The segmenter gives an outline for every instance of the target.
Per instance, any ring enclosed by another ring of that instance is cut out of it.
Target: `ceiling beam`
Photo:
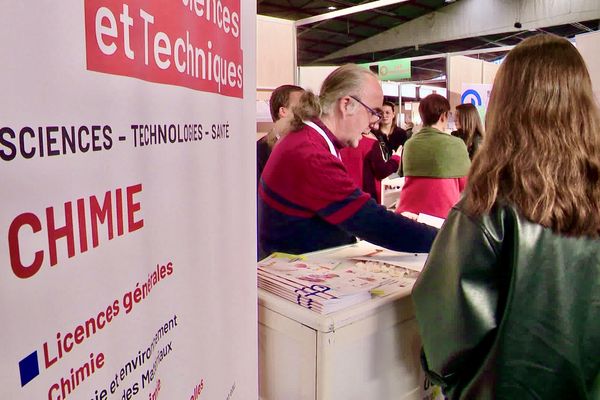
[[[276,9],[282,10],[285,14],[293,14],[291,13],[298,14],[312,16],[318,15],[318,13],[314,11],[308,11],[311,9],[305,6],[296,7],[289,5],[288,6],[267,1],[263,1],[260,7],[270,7]]]
[[[342,5],[348,7],[356,6],[357,4],[348,1],[342,0],[327,0],[330,2],[334,4]],[[397,15],[395,13],[383,10],[374,9],[372,11],[379,14],[393,17]],[[364,1],[360,3],[359,4],[364,3],[366,2]]]
[[[367,21],[350,20],[346,20],[347,27],[346,32],[339,31],[329,30],[329,32],[334,32],[340,34],[346,34],[350,31],[349,26],[359,26],[369,28],[374,30],[378,32],[383,32],[387,29],[379,25],[372,24]],[[304,35],[306,33],[312,30],[323,29],[319,27],[324,26],[325,22],[323,21],[313,26],[304,28],[302,30],[298,29],[298,36]],[[370,37],[370,35],[355,35],[358,36]]]
[[[337,18],[343,16],[371,10],[389,5],[401,3],[409,1],[410,0],[377,0],[368,3],[346,8],[341,10],[338,10],[323,14],[298,20],[295,23],[297,27],[322,21]]]
[[[340,45],[340,43],[327,40],[319,39],[299,38],[299,42],[304,43],[314,44],[317,45],[321,44],[333,46],[334,48],[338,48]]]
[[[492,40],[488,39],[485,37],[477,37],[477,39],[486,43],[487,44],[492,44],[498,47],[507,46],[508,44],[500,42],[501,41]]]
[[[433,12],[412,20],[336,52],[318,61],[325,62],[367,53],[378,52],[411,46],[429,44],[475,37],[502,34],[510,34],[524,30],[539,30],[543,27],[574,23],[580,21],[592,20],[600,17],[600,2],[587,0],[570,0],[566,1],[546,0],[537,0],[533,2],[523,2],[519,0],[461,0]],[[522,28],[514,28],[516,21],[521,22]]]
[[[576,23],[572,23],[571,25],[578,29],[582,30],[586,32],[593,32],[594,30],[579,22],[574,22]]]
[[[297,36],[298,39],[303,38],[302,36],[306,33],[310,31],[322,32],[326,33],[330,35],[343,36],[355,39],[361,40],[370,37],[367,35],[362,35],[355,32],[345,32],[332,30],[321,27],[312,27],[306,30],[298,31]]]
[[[392,19],[396,20],[400,22],[405,22],[410,20],[410,18],[396,14],[395,12],[377,9],[373,9],[368,11],[372,12],[370,13],[377,14],[372,17],[368,19],[364,20],[364,22],[370,22],[378,17],[378,15],[383,15]],[[369,2],[368,0],[364,0],[358,4],[354,3],[344,0],[327,0],[334,4],[339,4],[345,6],[354,6]],[[410,2],[415,0],[407,0]]]
[[[476,37],[476,39],[483,41],[487,43],[491,43],[495,44],[498,43],[502,43],[502,41],[512,38],[515,38],[520,41],[524,39],[520,38],[520,36],[526,31],[518,31],[518,32],[505,36],[495,41],[490,40],[485,38],[486,37]],[[479,49],[483,47],[485,47],[485,45],[481,45],[479,46],[475,46],[468,49],[466,50],[472,50]],[[509,44],[502,44],[502,46],[512,46]]]
[[[415,7],[420,8],[429,12],[434,11],[435,9],[434,7],[422,4],[415,0],[409,0],[409,4]]]

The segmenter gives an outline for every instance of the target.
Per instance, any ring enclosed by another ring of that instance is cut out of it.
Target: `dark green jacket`
[[[435,240],[425,267],[413,290],[416,314],[423,340],[426,369],[433,381],[441,385],[449,399],[541,399],[600,399],[600,239],[564,237],[524,219],[512,206],[496,206],[488,216],[469,218],[462,210],[462,200],[451,212]]]

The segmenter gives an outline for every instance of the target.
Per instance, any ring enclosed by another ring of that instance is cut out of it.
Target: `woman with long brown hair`
[[[423,338],[424,364],[429,376],[442,387],[448,399],[600,399],[600,114],[592,94],[591,81],[582,57],[568,40],[548,35],[540,35],[525,40],[510,52],[499,69],[492,91],[486,121],[486,138],[472,164],[464,199],[452,210],[434,243],[426,265],[413,290],[417,318]]]
[[[457,130],[452,132],[452,135],[460,138],[464,141],[468,151],[470,159],[472,159],[477,151],[483,139],[484,131],[479,112],[474,104],[470,103],[457,105],[455,116],[455,123]]]
[[[372,131],[379,143],[384,160],[388,161],[399,148],[399,147],[404,145],[407,139],[407,134],[405,130],[396,125],[396,107],[394,103],[390,101],[384,101],[381,109],[382,113],[382,118],[379,124],[379,129]]]

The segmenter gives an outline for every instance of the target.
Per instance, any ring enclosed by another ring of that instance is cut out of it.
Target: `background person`
[[[324,81],[318,97],[308,91],[303,94],[298,106],[294,108],[296,130],[287,135],[274,149],[262,175],[259,186],[259,246],[261,259],[275,251],[299,254],[346,244],[353,243],[356,236],[392,250],[416,252],[428,252],[437,230],[388,211],[360,189],[350,176],[340,158],[339,151],[345,146],[357,147],[363,130],[380,120],[380,115],[375,109],[381,107],[383,95],[377,76],[367,69],[351,64],[336,68]]]
[[[385,161],[382,151],[376,138],[372,131],[370,126],[363,134],[357,148],[345,147],[340,152],[342,161],[346,167],[348,172],[358,186],[365,192],[369,194],[377,203],[381,204],[381,180],[385,178],[398,170],[400,163],[400,156],[395,152],[389,160]],[[377,123],[372,127],[377,130]]]
[[[406,130],[405,128],[407,140],[411,138],[413,134],[414,124],[413,122],[409,120],[405,124]]]
[[[456,107],[455,122],[457,130],[452,132],[452,135],[460,138],[464,141],[468,151],[470,159],[472,159],[477,151],[483,139],[484,134],[484,130],[477,107],[469,102],[464,104],[461,104]]]
[[[466,147],[463,141],[444,132],[447,126],[450,107],[448,100],[439,94],[430,94],[420,102],[419,111],[424,126],[420,131],[412,136],[405,144],[402,155],[402,163],[405,179],[404,185],[400,193],[396,209],[397,213],[411,213],[416,214],[423,213],[441,218],[445,218],[453,205],[459,200],[461,193],[466,185],[470,162]]]
[[[509,52],[496,75],[487,112],[486,138],[473,162],[465,197],[452,211],[436,239],[424,269],[412,291],[429,376],[444,387],[448,399],[600,399],[600,212],[600,115],[592,93],[590,78],[583,60],[573,45],[566,39],[545,35],[526,39]]]
[[[392,156],[394,152],[398,150],[400,146],[404,145],[407,139],[407,133],[403,129],[396,125],[396,115],[394,102],[384,101],[382,108],[382,118],[379,124],[379,129],[372,131],[378,140],[384,156],[385,161],[389,160]]]
[[[257,141],[257,184],[260,177],[275,144],[284,136],[289,132],[290,127],[289,123],[293,116],[292,107],[297,104],[300,97],[304,91],[301,87],[293,85],[283,85],[276,88],[272,93],[269,100],[270,111],[273,122],[275,123],[272,129],[267,134]]]

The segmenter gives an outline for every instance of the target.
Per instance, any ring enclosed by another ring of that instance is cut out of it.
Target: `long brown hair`
[[[508,53],[495,78],[486,119],[486,138],[472,165],[467,194],[466,210],[474,216],[489,212],[497,200],[505,201],[515,206],[528,219],[551,229],[557,233],[575,236],[599,237],[600,230],[600,113],[593,97],[590,78],[583,59],[573,45],[565,39],[548,35],[539,35],[525,40]]]
[[[382,109],[382,113],[383,111],[383,107],[388,106],[386,107],[390,107],[394,116],[392,119],[389,131],[389,134],[393,133],[397,126],[396,123],[396,114],[397,116],[395,104],[391,101],[385,101],[383,102]],[[381,128],[381,123],[379,129],[379,130],[383,131]]]
[[[456,118],[460,124],[460,128],[464,134],[465,143],[469,151],[472,149],[476,136],[483,137],[484,133],[484,129],[477,108],[472,103],[466,103],[456,106]]]

